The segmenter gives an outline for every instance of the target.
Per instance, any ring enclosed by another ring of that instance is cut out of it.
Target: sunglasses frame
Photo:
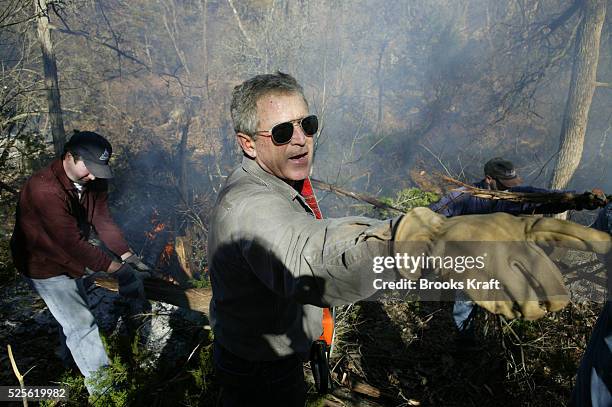
[[[260,134],[272,138],[273,143],[278,146],[288,144],[292,140],[294,133],[295,124],[299,124],[302,130],[307,137],[313,137],[318,131],[318,116],[314,115],[309,115],[302,118],[290,121],[279,123],[275,125],[269,130],[261,130],[256,132],[256,134]],[[292,131],[290,136],[288,140],[284,142],[278,142],[276,137],[274,135],[274,130],[281,126],[286,125],[291,124]],[[317,130],[312,134],[307,133],[303,126],[303,121],[313,117],[317,122]],[[270,134],[263,134],[268,133]]]

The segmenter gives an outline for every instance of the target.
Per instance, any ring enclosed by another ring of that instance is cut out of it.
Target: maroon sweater
[[[130,250],[119,228],[112,219],[107,205],[107,181],[100,179],[88,183],[79,200],[77,190],[63,169],[62,160],[57,159],[45,168],[35,173],[25,184],[20,193],[15,228],[11,242],[11,248],[15,265],[19,271],[32,278],[47,278],[65,274],[75,277],[81,277],[85,272],[85,266],[94,271],[106,271],[112,259],[100,249],[90,244],[87,240],[90,226],[94,228],[99,237],[111,251],[119,256]]]

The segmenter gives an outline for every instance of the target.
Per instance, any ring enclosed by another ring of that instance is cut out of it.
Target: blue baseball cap
[[[71,151],[80,156],[89,172],[97,178],[105,179],[112,178],[113,176],[109,163],[112,153],[112,146],[104,137],[94,132],[84,131],[76,131],[65,146],[65,151]]]

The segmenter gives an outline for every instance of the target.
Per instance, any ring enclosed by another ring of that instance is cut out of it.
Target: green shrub
[[[415,207],[424,207],[439,200],[440,198],[436,193],[424,191],[418,188],[407,188],[397,192],[396,196],[392,198],[388,197],[379,198],[380,200],[387,204],[399,209],[404,212]],[[384,209],[374,208],[368,215],[381,219],[389,218],[397,215],[396,211]]]

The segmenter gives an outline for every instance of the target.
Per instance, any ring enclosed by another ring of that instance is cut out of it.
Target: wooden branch
[[[600,266],[602,264],[600,260],[593,260],[574,265],[570,267],[566,267],[560,268],[561,273],[564,275],[570,274],[571,273],[576,272],[585,268],[591,268],[596,266]]]
[[[323,190],[329,191],[341,196],[349,197],[359,201],[365,202],[376,207],[380,209],[394,210],[400,213],[404,213],[405,211],[392,205],[386,203],[374,197],[367,195],[346,190],[331,184],[315,179],[311,179],[313,187],[318,189]]]
[[[211,288],[186,288],[178,286],[162,280],[154,279],[144,280],[145,297],[150,300],[159,301],[200,312],[208,315],[210,301],[212,297],[212,292]],[[96,284],[112,291],[118,291],[117,280],[99,277],[101,278],[96,278]]]
[[[255,49],[254,42],[252,39],[248,34],[245,29],[242,23],[242,21],[238,12],[233,3],[233,0],[227,0],[237,21],[238,27],[242,34],[250,45]]]
[[[9,357],[13,371],[20,385],[20,388],[23,390],[25,386],[24,379],[24,375],[21,375],[14,359],[11,346],[10,344],[7,345],[8,353]],[[28,407],[27,397],[23,397],[23,403],[24,407]]]
[[[612,83],[608,82],[600,82],[596,81],[595,84],[596,87],[612,88]]]
[[[606,201],[612,201],[612,195],[607,195],[605,200],[600,196],[590,193],[578,194],[567,192],[547,192],[543,193],[525,192],[516,192],[481,189],[446,176],[441,175],[442,179],[450,183],[452,183],[464,188],[461,192],[467,193],[478,198],[494,200],[504,200],[523,203],[547,203],[570,204],[592,204],[605,207]]]
[[[124,51],[116,46],[107,43],[96,39],[91,36],[88,32],[80,30],[76,31],[67,28],[63,29],[58,27],[51,26],[50,28],[64,34],[79,36],[86,38],[87,40],[108,48],[116,52],[118,56],[122,56],[127,59],[137,64],[142,66],[150,71],[153,69],[147,65],[147,64],[136,57]]]
[[[16,196],[17,196],[19,192],[15,189],[2,181],[0,181],[0,189],[2,189],[6,190]]]
[[[579,0],[574,0],[572,4],[569,6],[567,10],[560,15],[554,20],[550,23],[545,26],[549,30],[547,34],[550,34],[563,25],[576,13],[576,11],[580,9],[581,3]]]
[[[341,375],[338,373],[332,372],[333,378],[343,386],[353,392],[368,396],[374,398],[392,397],[392,394],[387,393],[380,389],[370,385],[355,378],[345,372]]]
[[[60,157],[63,151],[66,137],[61,106],[61,98],[57,68],[57,63],[49,25],[48,6],[48,0],[34,0],[34,6],[37,16],[37,22],[36,24],[38,41],[41,48],[43,64],[44,80],[49,111],[48,116],[50,120],[55,156]]]
[[[602,273],[607,275],[607,271],[606,271],[605,267],[601,267],[592,272],[586,272],[583,270],[576,270],[576,276],[567,278],[566,284],[571,284],[577,281],[584,280],[591,282],[605,289],[607,286],[607,278],[596,274]]]

